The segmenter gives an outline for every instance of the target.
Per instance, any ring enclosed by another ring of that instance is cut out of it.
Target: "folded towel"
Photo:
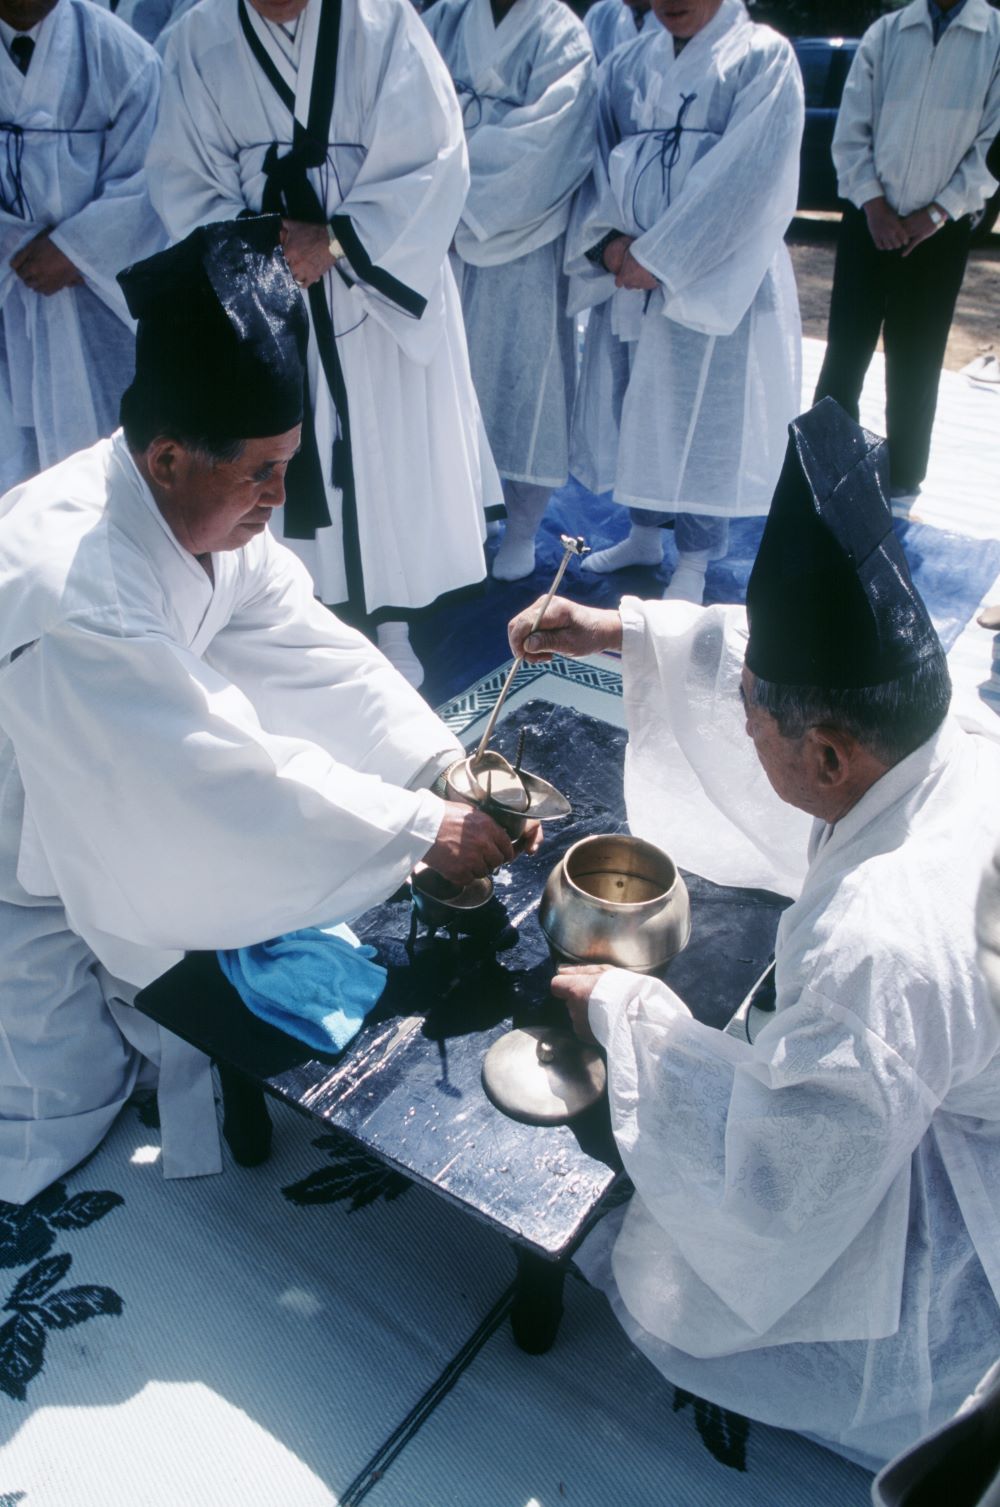
[[[347,1045],[382,994],[387,976],[385,968],[371,961],[376,949],[360,943],[348,926],[342,925],[328,928],[306,928],[257,945],[218,952],[220,966],[249,1009],[260,1018],[318,1050],[337,1053]]]

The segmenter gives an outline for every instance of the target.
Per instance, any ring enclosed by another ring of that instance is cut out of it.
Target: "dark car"
[[[802,210],[837,210],[843,207],[837,192],[837,181],[831,153],[832,140],[841,98],[849,69],[859,44],[856,38],[792,38],[804,81],[806,116],[801,154],[798,208]],[[1000,192],[998,188],[980,213],[973,234],[974,243],[987,239],[1000,213]]]
[[[805,210],[839,210],[842,206],[837,191],[837,181],[831,153],[832,140],[842,93],[849,69],[859,44],[857,39],[833,38],[794,38],[792,42],[802,73],[805,93],[806,115],[801,154],[798,208]]]

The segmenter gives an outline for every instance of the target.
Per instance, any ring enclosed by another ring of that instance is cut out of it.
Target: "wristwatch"
[[[328,226],[328,248],[332,259],[336,262],[342,259],[346,256],[344,249],[335,234],[332,228]]]
[[[928,215],[936,229],[940,228],[946,221],[948,217],[935,203],[928,207]]]

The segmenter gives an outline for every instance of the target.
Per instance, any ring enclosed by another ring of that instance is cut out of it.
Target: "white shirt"
[[[883,194],[899,215],[907,215],[935,201],[953,218],[978,211],[997,185],[985,166],[985,153],[1000,129],[1000,14],[983,0],[968,0],[935,45],[927,0],[915,0],[903,10],[880,18],[865,33],[847,79],[832,146],[840,194],[858,207]]]

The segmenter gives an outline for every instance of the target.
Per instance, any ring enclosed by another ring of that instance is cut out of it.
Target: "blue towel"
[[[385,968],[371,961],[376,949],[360,943],[347,926],[325,928],[309,927],[251,947],[222,951],[217,954],[223,972],[253,1014],[322,1052],[337,1052],[343,1049],[358,1031],[364,1019],[382,995],[387,975]]]

